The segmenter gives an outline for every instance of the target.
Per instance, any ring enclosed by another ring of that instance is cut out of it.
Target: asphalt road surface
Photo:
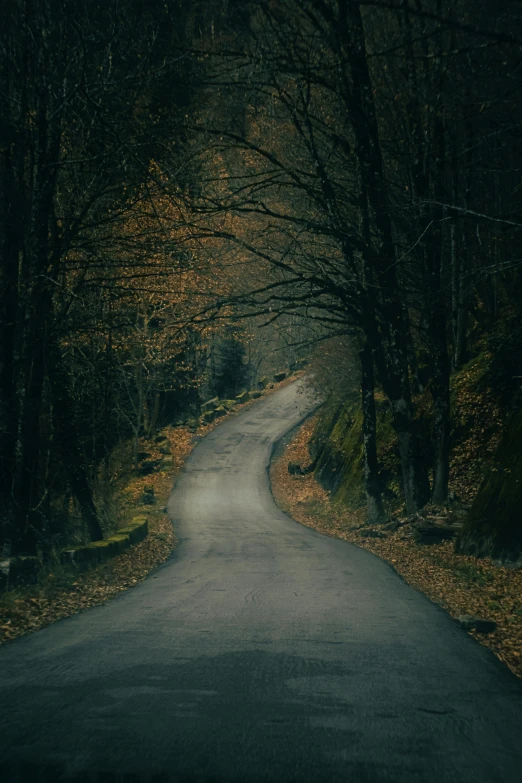
[[[168,504],[181,543],[172,558],[142,585],[107,603],[0,648],[0,781],[4,783],[49,781],[164,783],[173,781],[370,783],[393,782],[518,783],[522,780],[522,690],[519,682],[491,654],[468,637],[443,611],[402,581],[386,563],[346,542],[325,537],[290,520],[273,504],[266,471],[273,443],[302,418],[308,403],[295,384],[273,394],[217,428],[195,448]]]

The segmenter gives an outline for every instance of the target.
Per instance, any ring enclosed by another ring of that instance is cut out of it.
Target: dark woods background
[[[101,538],[115,455],[121,446],[165,423],[196,414],[205,395],[229,396],[251,383],[262,364],[257,355],[286,344],[282,362],[321,338],[343,346],[344,355],[326,369],[333,380],[349,366],[362,405],[365,489],[369,521],[386,517],[378,453],[376,400],[384,399],[390,413],[402,478],[402,497],[408,512],[448,498],[452,436],[451,376],[480,354],[484,359],[483,387],[493,391],[513,432],[521,427],[517,405],[522,369],[521,294],[521,126],[522,11],[517,2],[439,0],[215,2],[87,2],[6,0],[0,41],[0,497],[2,545],[16,551],[49,555],[73,517],[80,517],[87,537]],[[251,325],[268,324],[260,337]]]

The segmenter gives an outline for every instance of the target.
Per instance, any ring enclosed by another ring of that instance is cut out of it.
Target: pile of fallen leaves
[[[274,495],[279,505],[297,521],[322,533],[343,539],[370,551],[390,563],[405,580],[445,609],[454,619],[466,614],[494,620],[497,626],[495,631],[487,635],[471,631],[472,635],[489,648],[518,676],[522,678],[522,569],[515,570],[499,566],[487,558],[481,559],[455,554],[452,540],[430,545],[416,543],[415,528],[420,519],[395,518],[389,525],[380,525],[369,529],[364,519],[364,509],[352,510],[341,504],[332,503],[328,492],[319,485],[312,472],[305,475],[289,475],[288,464],[292,462],[305,466],[310,463],[308,445],[316,424],[315,416],[305,422],[279,459],[271,466],[271,478]],[[422,511],[428,521],[433,513],[439,518],[454,518],[456,511],[454,507],[436,508],[430,507]]]
[[[174,529],[166,511],[166,506],[174,481],[197,442],[227,418],[251,406],[257,400],[251,400],[236,407],[223,418],[195,430],[184,426],[165,428],[155,439],[140,439],[139,451],[158,467],[147,475],[140,475],[140,471],[127,470],[119,481],[113,504],[117,510],[119,527],[124,527],[134,516],[143,515],[148,519],[149,534],[146,539],[106,563],[84,571],[78,571],[58,565],[49,568],[42,573],[37,584],[0,593],[0,644],[96,605],[102,604],[123,591],[136,586],[169,557],[176,544]],[[301,372],[277,384],[272,384],[263,394],[269,394],[293,381]],[[143,503],[145,490],[153,490],[155,501],[153,505]],[[164,454],[166,441],[170,446],[170,454]]]

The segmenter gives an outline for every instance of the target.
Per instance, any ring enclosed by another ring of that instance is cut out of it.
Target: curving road
[[[67,780],[148,783],[196,782],[396,783],[519,783],[522,779],[522,690],[519,683],[494,657],[460,630],[444,612],[402,581],[389,566],[367,552],[296,524],[275,507],[266,477],[273,442],[296,424],[310,405],[294,383],[219,426],[195,448],[168,504],[181,543],[172,558],[142,585],[106,605],[58,623],[0,649],[0,782],[9,783]]]

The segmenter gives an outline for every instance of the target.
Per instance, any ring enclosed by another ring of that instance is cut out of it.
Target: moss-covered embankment
[[[124,527],[118,529],[117,533],[107,538],[92,542],[86,545],[72,546],[62,549],[59,556],[60,565],[84,569],[104,562],[124,552],[133,545],[144,541],[148,534],[148,519],[144,516],[136,516]],[[38,580],[40,573],[46,568],[37,556],[20,556],[0,561],[0,589],[3,590],[19,586],[35,584]]]
[[[131,546],[144,540],[148,533],[148,520],[144,515],[133,518],[127,526],[119,529],[117,534],[103,540],[95,541],[83,546],[66,548],[61,551],[60,560],[63,565],[88,566],[103,562],[123,552]]]
[[[359,399],[355,396],[343,402],[332,400],[328,401],[321,410],[309,448],[315,467],[315,477],[321,485],[331,493],[331,499],[335,502],[342,503],[354,509],[360,508],[365,502],[362,421],[362,412]],[[384,401],[376,399],[377,417],[377,428],[379,447],[380,475],[385,496],[389,499],[396,498],[398,489],[398,458],[395,452],[390,413]]]
[[[522,410],[518,410],[512,415],[489,470],[484,477],[483,482],[472,504],[456,548],[459,553],[481,556],[488,555],[503,562],[522,562]]]
[[[450,483],[451,497],[470,507],[462,532],[457,543],[457,551],[476,556],[487,555],[503,562],[520,560],[522,555],[522,410],[518,407],[507,422],[498,395],[492,390],[491,377],[492,357],[483,351],[451,378],[451,399],[452,405]],[[353,395],[343,402],[330,400],[323,406],[309,446],[317,481],[331,493],[331,499],[352,509],[364,506],[362,415],[359,399]],[[384,498],[390,512],[399,513],[402,500],[399,458],[389,407],[377,393],[376,405],[377,414],[378,454]],[[415,401],[422,448],[428,467],[431,459],[430,433],[432,414],[431,394],[428,387]]]

